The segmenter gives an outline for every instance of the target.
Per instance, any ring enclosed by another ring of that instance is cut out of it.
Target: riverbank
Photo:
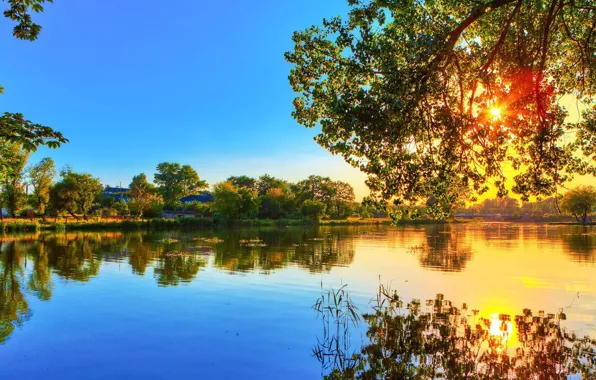
[[[329,220],[316,221],[311,219],[259,219],[241,220],[232,222],[202,217],[184,217],[174,219],[122,220],[109,219],[105,220],[93,218],[86,220],[69,221],[67,220],[51,221],[20,219],[6,219],[0,222],[0,231],[5,232],[55,231],[108,230],[139,230],[146,229],[159,230],[194,229],[224,227],[273,227],[326,225],[335,226],[366,225],[391,225],[391,219],[363,219]]]

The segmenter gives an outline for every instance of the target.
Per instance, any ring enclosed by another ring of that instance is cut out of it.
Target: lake
[[[187,232],[120,232],[5,235],[1,237],[0,278],[0,379],[163,378],[319,378],[325,372],[312,351],[322,334],[322,321],[312,307],[324,291],[344,285],[361,313],[368,312],[380,284],[391,285],[403,300],[434,299],[439,292],[455,304],[467,303],[489,319],[501,313],[516,315],[525,308],[554,314],[563,309],[566,315],[565,326],[581,335],[596,336],[596,229],[592,227],[492,223],[392,227],[375,226],[222,230]],[[366,338],[356,334],[351,339],[357,343]]]

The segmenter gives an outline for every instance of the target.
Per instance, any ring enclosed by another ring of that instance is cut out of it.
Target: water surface
[[[497,313],[518,314],[525,308],[556,313],[562,308],[567,316],[566,326],[581,335],[596,336],[596,228],[494,223],[407,227],[343,227],[252,229],[157,233],[133,232],[6,235],[1,238],[0,289],[0,378],[169,378],[187,376],[206,378],[320,378],[323,369],[311,353],[321,332],[321,322],[311,308],[323,289],[345,285],[361,311],[365,312],[380,283],[389,284],[405,299],[434,299],[439,292],[455,303],[466,302],[488,317]]]

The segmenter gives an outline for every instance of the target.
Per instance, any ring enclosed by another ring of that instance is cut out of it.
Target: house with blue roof
[[[182,204],[193,203],[191,202],[207,203],[213,201],[214,198],[212,194],[208,192],[203,192],[199,194],[194,194],[183,197],[179,199]]]
[[[111,187],[107,186],[102,192],[103,197],[104,196],[113,198],[116,202],[124,201],[127,202],[130,200],[130,189],[126,188],[116,187]]]

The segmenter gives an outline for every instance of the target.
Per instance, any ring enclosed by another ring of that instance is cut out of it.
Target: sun
[[[501,109],[497,107],[494,107],[490,109],[490,114],[496,119],[500,119],[501,117]]]

